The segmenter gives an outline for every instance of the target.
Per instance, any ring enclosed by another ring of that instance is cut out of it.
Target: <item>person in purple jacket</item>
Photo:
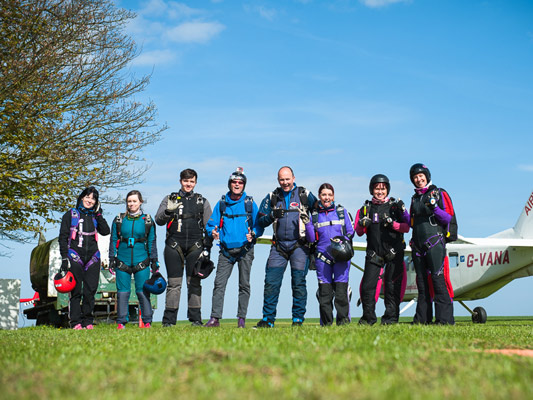
[[[366,202],[356,214],[355,229],[358,236],[367,235],[367,247],[365,261],[365,267],[360,287],[363,312],[359,324],[374,325],[377,321],[375,310],[376,300],[376,288],[382,269],[385,268],[384,280],[385,290],[385,312],[381,319],[381,324],[384,325],[397,323],[399,318],[399,309],[405,268],[403,259],[405,246],[403,234],[409,232],[409,214],[403,201],[389,197],[390,191],[390,183],[388,177],[382,174],[377,174],[371,178],[369,189],[372,199]]]
[[[333,298],[335,304],[337,325],[342,325],[350,323],[350,311],[348,289],[350,261],[336,261],[331,250],[331,239],[341,236],[347,239],[350,243],[354,233],[350,216],[341,205],[334,205],[334,187],[328,183],[323,183],[319,188],[319,199],[316,206],[311,215],[311,220],[306,223],[306,238],[309,243],[316,243],[315,259],[318,282],[318,294],[321,325],[328,326],[333,324]]]

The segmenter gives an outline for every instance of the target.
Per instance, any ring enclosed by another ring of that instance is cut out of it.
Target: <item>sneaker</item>
[[[90,324],[86,326],[85,329],[92,330],[94,329],[93,325],[91,324]]]
[[[83,328],[81,324],[79,324],[75,325],[72,329],[77,330],[82,330]]]
[[[193,321],[191,325],[192,326],[203,326],[202,322],[200,321]]]
[[[303,320],[299,318],[293,318],[292,326],[302,326],[303,322]]]
[[[245,318],[238,318],[238,328],[245,328]]]
[[[145,323],[144,326],[144,328],[151,328],[151,323]]]
[[[269,321],[266,317],[259,321],[255,327],[256,328],[273,328],[274,326],[274,322],[270,320]]]
[[[120,323],[117,325],[117,330],[120,330],[125,329],[125,325]]]
[[[205,327],[218,327],[220,326],[219,319],[214,317],[211,317],[209,321],[206,323]]]

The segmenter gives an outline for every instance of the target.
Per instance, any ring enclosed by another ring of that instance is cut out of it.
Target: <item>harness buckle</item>
[[[128,238],[128,246],[129,248],[133,248],[135,243],[135,238]]]

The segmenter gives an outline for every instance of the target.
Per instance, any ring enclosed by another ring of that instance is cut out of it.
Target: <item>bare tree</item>
[[[46,222],[55,222],[59,211],[65,211],[83,187],[94,185],[103,190],[110,188],[123,188],[139,181],[147,167],[140,155],[145,147],[158,141],[165,127],[155,123],[156,109],[153,103],[136,98],[149,84],[149,75],[137,79],[128,69],[129,63],[138,55],[135,43],[124,31],[125,26],[135,15],[129,11],[116,7],[111,0],[0,0],[0,238],[23,241],[28,239],[31,232],[39,231]]]

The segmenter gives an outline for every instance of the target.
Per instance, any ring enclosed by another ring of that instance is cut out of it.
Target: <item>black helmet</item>
[[[328,252],[333,258],[335,262],[342,262],[351,260],[354,254],[354,252],[351,240],[350,240],[343,236],[337,236],[330,239],[331,242],[328,248]]]
[[[200,279],[204,279],[208,277],[215,268],[214,263],[210,259],[210,252],[204,249],[204,250],[199,257],[193,269],[193,275],[199,277]]]
[[[431,174],[428,168],[424,164],[420,163],[415,163],[417,164],[412,165],[409,173],[411,182],[414,184],[414,182],[413,177],[419,173],[423,173],[426,177],[426,179],[428,184],[431,180]]]
[[[369,188],[370,194],[373,195],[373,191],[374,187],[377,183],[383,183],[386,185],[387,191],[387,195],[391,194],[390,193],[390,184],[389,180],[387,176],[382,174],[377,174],[372,177],[370,181]]]
[[[231,181],[235,180],[239,180],[243,181],[243,185],[245,189],[245,187],[247,182],[247,179],[243,172],[243,168],[241,167],[237,167],[235,171],[230,176],[228,180],[228,189],[232,190],[231,189]]]
[[[155,272],[150,279],[146,280],[143,286],[143,288],[147,290],[150,293],[158,295],[164,292],[167,286],[167,283],[163,276],[159,272]]]

